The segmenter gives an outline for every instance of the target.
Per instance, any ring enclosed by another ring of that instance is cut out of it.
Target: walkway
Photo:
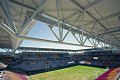
[[[8,71],[5,71],[5,73],[3,77],[3,80],[31,80],[29,78],[26,74],[19,70],[20,71],[16,70],[18,71],[11,70],[13,71],[9,70],[6,70]]]
[[[110,69],[106,72],[97,78],[96,80],[115,80],[115,79],[120,72],[120,68],[112,68]]]

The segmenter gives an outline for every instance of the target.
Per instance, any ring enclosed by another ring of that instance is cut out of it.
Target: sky
[[[34,23],[32,28],[27,35],[28,37],[32,37],[37,38],[50,40],[57,41],[57,39],[49,28],[47,24],[36,20],[35,25]],[[89,47],[74,46],[68,45],[58,44],[52,43],[42,42],[38,41],[40,42],[36,41],[32,41],[24,40],[21,44],[20,46],[31,47],[45,48],[49,48],[62,49],[70,49],[74,50],[81,49],[85,49]],[[70,32],[66,38],[65,38],[64,42],[72,43],[77,44],[79,44],[77,40],[75,39],[71,33]],[[58,36],[58,32],[59,32],[57,27],[54,27],[53,29]],[[87,40],[85,44],[90,45],[91,45]],[[63,34],[64,36],[66,32],[67,32],[65,29]]]

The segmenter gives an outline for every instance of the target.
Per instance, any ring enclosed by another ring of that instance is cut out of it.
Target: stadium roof
[[[90,41],[93,46],[95,47],[102,42],[109,45],[111,47],[119,48],[120,46],[120,35],[119,37],[120,31],[120,5],[120,0],[0,0],[0,47],[3,48],[8,48],[17,49],[22,41],[23,40],[32,40],[39,41],[56,43],[72,45],[81,46],[88,46],[84,44],[86,40]],[[27,34],[32,27],[32,26],[36,19],[37,20],[38,20],[47,24],[48,24],[51,30],[58,40],[59,41],[53,41],[41,39],[34,38],[30,37],[26,37]],[[80,44],[65,43],[64,40],[69,32],[73,32],[72,33],[76,39]],[[59,36],[56,35],[52,29],[55,26],[57,26],[59,30]],[[62,35],[63,31],[63,29],[69,30],[68,31],[65,36]],[[83,36],[83,35],[87,37],[84,41]],[[79,40],[77,36],[78,33],[80,35]],[[92,42],[88,39],[93,39],[93,41]],[[104,46],[105,47],[108,45]]]

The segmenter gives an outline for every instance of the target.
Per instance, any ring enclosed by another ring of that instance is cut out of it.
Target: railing
[[[96,79],[106,73],[109,69],[106,70],[106,71],[97,77],[96,78],[95,80],[98,80]]]
[[[115,80],[120,80],[120,73],[116,76]]]

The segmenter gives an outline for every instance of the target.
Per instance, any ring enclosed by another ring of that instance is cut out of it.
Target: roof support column
[[[60,0],[56,0],[56,4],[57,14],[58,23],[59,35],[59,42],[62,42],[62,37],[63,36],[62,33],[63,35],[62,26],[60,23],[61,23],[60,16],[62,16],[62,13],[60,4]],[[63,20],[63,17],[62,18]]]
[[[84,36],[83,38],[84,34],[83,36],[84,31],[83,33],[84,29],[84,14],[83,12],[82,19],[82,32],[81,41],[81,45],[83,45],[84,40],[83,42],[84,38],[83,40]]]

